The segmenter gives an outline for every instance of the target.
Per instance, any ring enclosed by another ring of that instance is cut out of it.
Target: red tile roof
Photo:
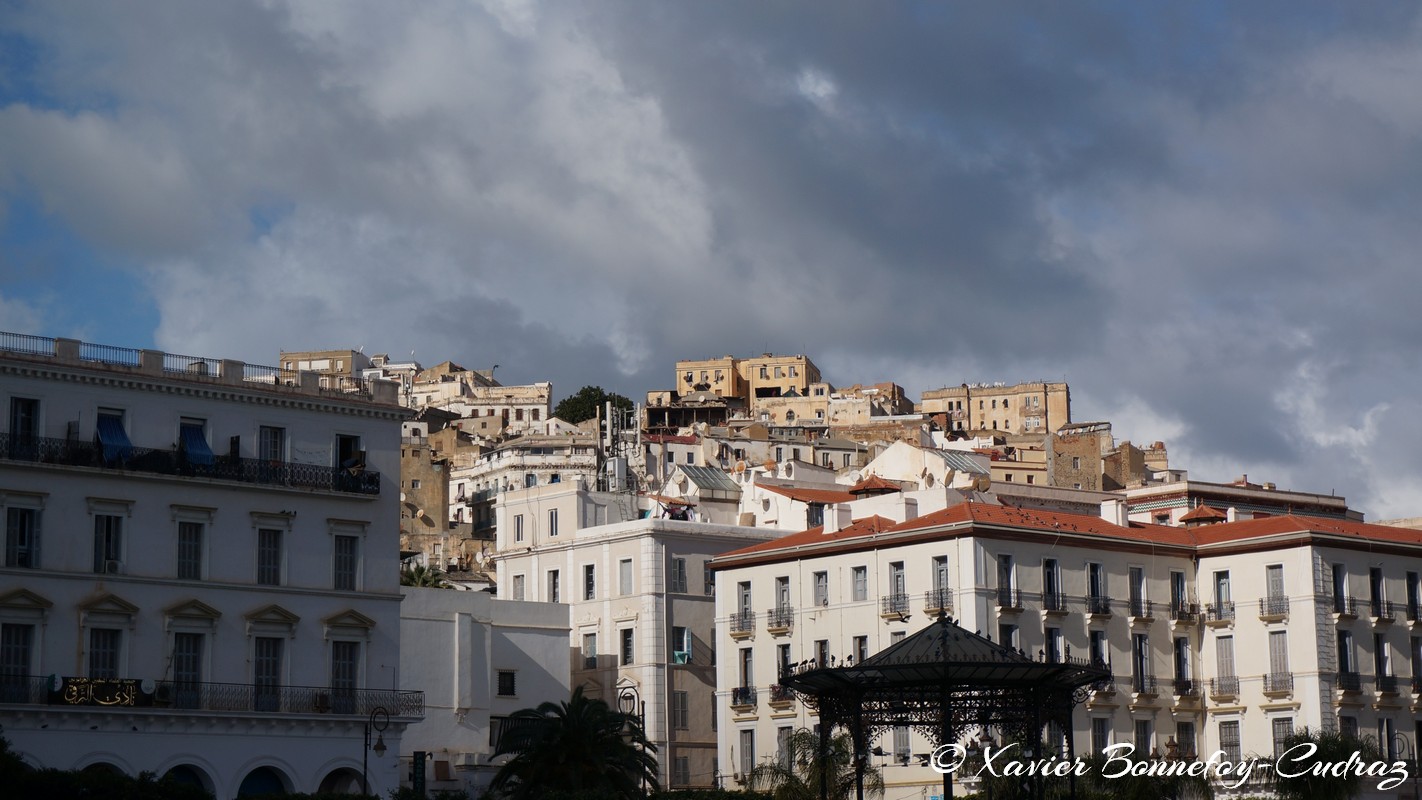
[[[869,536],[890,530],[897,524],[894,520],[875,515],[870,517],[853,520],[850,526],[834,532],[826,534],[821,526],[746,547],[722,555],[722,557],[739,556],[822,543],[849,540]]]
[[[902,492],[902,487],[898,484],[875,475],[869,475],[854,485],[849,491],[856,495],[863,493],[878,492]]]
[[[1180,522],[1205,521],[1222,521],[1228,519],[1228,515],[1224,512],[1207,505],[1201,504],[1180,518]]]
[[[758,484],[761,488],[797,501],[808,503],[833,504],[853,501],[860,498],[847,491],[793,487],[787,487],[764,484]]]
[[[1261,538],[1295,533],[1334,536],[1380,543],[1422,546],[1422,530],[1345,520],[1310,517],[1291,514],[1224,523],[1197,528],[1193,531],[1201,547],[1237,542],[1253,538]]]

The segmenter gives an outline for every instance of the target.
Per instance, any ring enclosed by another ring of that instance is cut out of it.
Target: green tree
[[[1338,777],[1308,774],[1314,764],[1344,764],[1355,752],[1364,764],[1380,760],[1381,756],[1375,744],[1338,732],[1328,733],[1305,728],[1285,738],[1282,751],[1287,756],[1280,764],[1291,777],[1284,777],[1273,771],[1276,796],[1282,800],[1344,800],[1357,797],[1365,786],[1365,781],[1377,782],[1382,778],[1361,776],[1350,771],[1347,775]],[[1307,745],[1313,745],[1317,749],[1308,755]]]
[[[443,572],[437,569],[431,568],[421,564],[415,564],[402,569],[400,581],[402,586],[433,588],[450,588]]]
[[[632,400],[619,394],[606,392],[601,386],[584,386],[574,394],[561,400],[553,410],[554,416],[567,422],[576,424],[594,418],[609,400],[613,403],[614,408],[630,412],[633,408]]]
[[[851,736],[845,732],[831,737],[827,757],[820,755],[818,735],[809,729],[800,728],[794,731],[787,737],[781,758],[758,764],[749,775],[750,790],[768,793],[775,800],[819,800],[822,773],[827,779],[830,799],[843,800],[856,796],[853,744]],[[874,797],[881,796],[885,790],[881,771],[871,764],[866,764],[864,778],[865,795]]]
[[[536,708],[517,711],[506,722],[495,754],[514,754],[512,759],[502,766],[490,785],[491,795],[517,800],[576,797],[621,800],[643,797],[644,788],[658,792],[656,748],[647,741],[638,718],[612,710],[604,701],[585,697],[580,686],[566,703],[545,702]]]

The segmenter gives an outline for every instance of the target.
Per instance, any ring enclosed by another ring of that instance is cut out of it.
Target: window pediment
[[[51,608],[53,603],[44,597],[26,589],[20,588],[7,593],[0,597],[0,608],[10,610],[44,612]]]
[[[277,633],[289,636],[294,636],[296,626],[299,621],[299,616],[275,604],[271,604],[252,611],[245,615],[247,622],[247,630],[249,635],[260,633]]]
[[[371,631],[376,624],[375,620],[353,609],[347,610],[327,617],[322,620],[325,630],[325,634],[328,639],[334,635],[348,637],[356,637],[369,638]]]
[[[138,606],[111,593],[105,593],[91,598],[78,605],[84,624],[116,623],[131,626],[139,610]]]

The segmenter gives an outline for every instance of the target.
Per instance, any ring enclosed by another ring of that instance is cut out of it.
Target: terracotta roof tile
[[[833,504],[853,501],[859,498],[847,491],[793,487],[786,487],[764,484],[757,484],[763,489],[798,501],[808,503]]]
[[[878,515],[854,520],[851,525],[838,531],[826,534],[822,526],[817,527],[753,545],[723,554],[719,558],[746,555],[777,550],[784,548],[791,549],[807,545],[854,539],[888,531],[896,525],[895,521]]]
[[[1224,512],[1207,505],[1201,504],[1180,518],[1180,522],[1203,521],[1222,521],[1228,519],[1228,515]]]

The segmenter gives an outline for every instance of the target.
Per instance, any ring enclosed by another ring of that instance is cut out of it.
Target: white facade
[[[713,785],[716,775],[713,591],[706,565],[716,554],[768,539],[769,532],[733,526],[659,519],[637,519],[631,496],[588,491],[574,484],[505,493],[498,506],[498,595],[502,597],[569,604],[572,683],[614,706],[631,689],[644,704],[647,738],[657,747],[661,785],[672,788]]]
[[[401,615],[401,672],[406,685],[422,688],[426,698],[426,719],[407,728],[403,742],[406,752],[423,751],[433,754],[426,768],[429,790],[465,790],[476,797],[489,785],[498,766],[492,757],[501,721],[520,709],[535,708],[543,702],[564,702],[570,695],[568,605],[496,600],[489,593],[405,587]]]
[[[722,720],[718,748],[724,771],[733,778],[775,754],[782,730],[814,726],[818,719],[776,685],[781,665],[863,658],[924,627],[941,608],[962,626],[1041,658],[1081,657],[1110,666],[1116,680],[1096,687],[1075,712],[1072,736],[1076,754],[1090,753],[1109,743],[1132,742],[1144,751],[1273,755],[1276,736],[1300,728],[1349,728],[1378,738],[1385,752],[1398,734],[1413,746],[1420,736],[1418,706],[1422,676],[1422,534],[1344,521],[1281,517],[1190,529],[1116,525],[1124,514],[1118,503],[1107,503],[1102,518],[966,503],[921,516],[910,503],[873,509],[828,508],[826,530],[800,533],[717,558],[718,701]],[[916,786],[935,794],[942,777],[919,764],[930,742],[908,733],[869,743],[882,748],[889,794]]]
[[[6,546],[0,584],[0,721],[14,748],[31,764],[68,769],[100,764],[128,773],[174,771],[221,797],[272,787],[308,792],[352,788],[359,783],[364,725],[376,707],[389,713],[384,743],[398,754],[403,728],[423,713],[419,692],[399,692],[398,481],[399,410],[393,384],[367,384],[362,391],[321,390],[316,375],[221,361],[0,333],[0,402],[5,410],[0,475]],[[370,771],[371,790],[382,794],[399,783],[389,760]]]

